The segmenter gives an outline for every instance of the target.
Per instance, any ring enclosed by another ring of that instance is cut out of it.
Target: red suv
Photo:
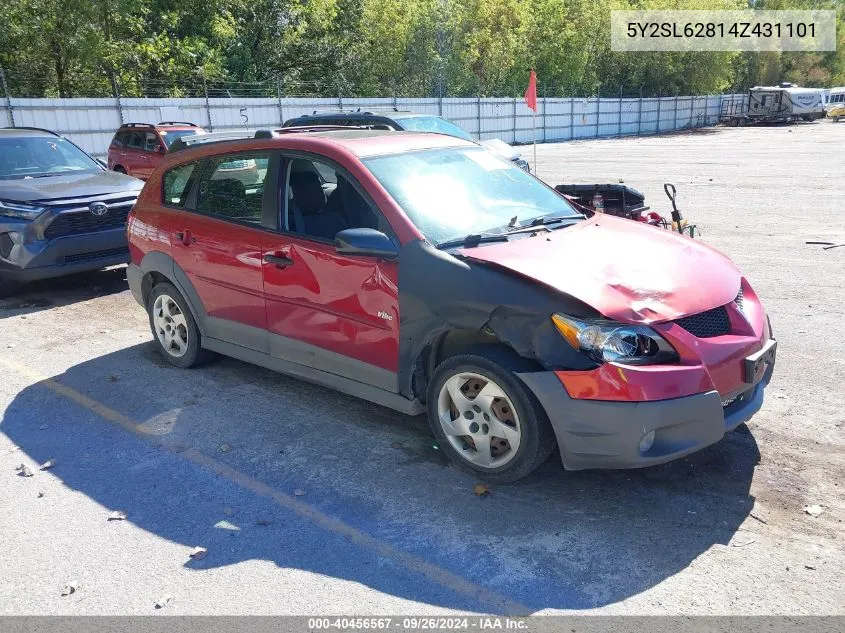
[[[177,139],[207,133],[204,129],[192,123],[167,121],[156,124],[138,123],[128,123],[121,126],[115,134],[108,149],[108,168],[112,170],[146,180],[157,166],[172,143]]]
[[[598,214],[588,219],[545,183],[474,143],[446,135],[366,130],[302,130],[260,131],[250,138],[201,142],[168,154],[147,182],[128,221],[131,262],[127,274],[134,297],[147,310],[154,339],[164,357],[179,368],[198,365],[215,351],[314,382],[411,414],[426,412],[439,444],[455,463],[493,481],[513,481],[533,471],[557,446],[567,469],[640,467],[666,462],[714,443],[758,411],[774,367],[776,343],[758,297],[731,260],[698,241],[637,222]],[[220,174],[233,160],[254,160],[260,176],[251,186]]]

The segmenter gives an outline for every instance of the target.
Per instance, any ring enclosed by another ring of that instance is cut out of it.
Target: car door
[[[145,180],[149,178],[153,171],[160,161],[163,154],[163,144],[155,131],[147,131],[142,133],[144,138],[142,150],[138,152],[138,165],[137,169],[138,177]]]
[[[137,130],[131,130],[127,132],[126,142],[121,154],[127,174],[135,177],[139,177],[142,169],[142,162],[141,158],[144,141],[144,132]]]
[[[370,257],[338,254],[333,237],[339,229],[365,227],[391,232],[380,212],[364,193],[363,187],[338,165],[314,156],[289,157],[283,162],[280,231],[266,237],[263,271],[270,353],[274,356],[391,391],[396,393],[399,343],[398,266],[396,262]]]
[[[120,165],[129,175],[133,175],[134,170],[135,152],[137,146],[133,147],[133,144],[136,140],[138,133],[133,130],[125,130],[118,133],[116,138],[117,144],[114,160],[114,165]]]
[[[267,323],[263,293],[262,246],[268,223],[275,229],[278,203],[277,178],[271,174],[278,173],[278,154],[270,151],[226,153],[206,160],[201,167],[190,202],[177,221],[179,228],[171,237],[172,251],[175,263],[184,272],[202,303],[207,336],[259,351],[267,351]],[[257,181],[247,184],[227,174],[230,162],[253,159],[258,169]]]

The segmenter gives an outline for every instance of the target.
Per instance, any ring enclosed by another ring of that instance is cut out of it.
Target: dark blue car
[[[10,294],[20,283],[98,269],[128,262],[129,258],[125,227],[127,217],[143,185],[143,181],[108,170],[69,140],[49,131],[33,128],[2,128],[0,132],[0,294]]]

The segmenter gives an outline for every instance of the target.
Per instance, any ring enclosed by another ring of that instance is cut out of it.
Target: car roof
[[[15,128],[5,127],[0,129],[0,135],[7,137],[60,137],[59,134],[46,129],[30,127],[13,127]]]
[[[340,130],[334,131],[319,132],[314,135],[332,141],[344,147],[361,158],[385,154],[391,154],[417,150],[464,146],[469,147],[477,145],[473,142],[443,134],[403,131],[367,130]]]
[[[282,128],[278,130],[261,130],[254,132],[245,131],[241,137],[234,132],[227,132],[224,138],[217,137],[213,134],[191,138],[189,143],[178,142],[180,146],[176,151],[171,150],[168,155],[183,155],[186,161],[201,159],[207,155],[224,153],[228,151],[249,151],[267,149],[281,149],[297,151],[326,151],[332,148],[344,150],[360,158],[422,150],[455,147],[477,147],[477,143],[446,135],[433,133],[379,130],[346,127],[322,129],[318,126],[310,128]],[[172,161],[182,163],[183,158]]]

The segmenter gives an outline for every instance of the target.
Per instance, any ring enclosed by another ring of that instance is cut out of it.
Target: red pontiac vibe
[[[513,481],[530,473],[558,446],[566,469],[640,467],[666,462],[713,444],[759,410],[774,367],[776,344],[759,298],[731,261],[703,243],[640,223],[603,215],[585,218],[567,200],[539,180],[474,143],[445,135],[352,129],[294,128],[231,139],[196,136],[172,148],[145,185],[127,225],[132,258],[127,275],[134,296],[148,312],[154,340],[170,363],[187,369],[221,353],[315,382],[409,414],[426,413],[439,444],[455,463],[491,481]],[[248,184],[225,173],[232,161],[254,161],[259,176]]]

